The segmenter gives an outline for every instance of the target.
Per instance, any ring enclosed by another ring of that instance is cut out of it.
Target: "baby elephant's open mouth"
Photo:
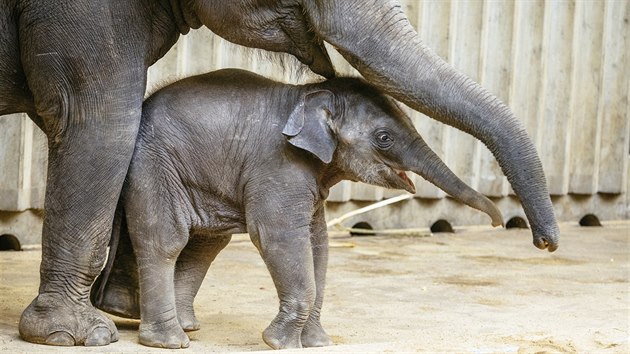
[[[414,183],[411,180],[406,174],[406,172],[402,170],[392,169],[395,173],[399,182],[399,188],[401,188],[411,193],[415,193],[416,191]]]
[[[415,188],[415,186],[413,182],[409,178],[406,174],[406,172],[401,170],[395,170],[400,178],[412,187]]]

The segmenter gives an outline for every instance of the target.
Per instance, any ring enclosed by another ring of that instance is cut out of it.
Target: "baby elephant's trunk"
[[[464,203],[489,215],[492,220],[492,226],[503,226],[503,219],[501,213],[492,201],[467,185],[454,174],[437,155],[429,147],[419,136],[418,141],[409,157],[408,165],[409,170],[421,176],[456,199]]]

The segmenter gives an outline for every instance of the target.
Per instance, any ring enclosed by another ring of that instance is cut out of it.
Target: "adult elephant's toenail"
[[[46,339],[46,344],[50,345],[63,346],[74,346],[75,344],[75,340],[73,336],[67,332],[63,331],[52,332]]]
[[[115,330],[113,334],[111,334],[111,340],[112,344],[113,342],[117,342],[119,339],[119,334],[118,330]]]
[[[84,346],[101,346],[109,344],[112,340],[112,336],[110,330],[106,328],[102,327],[97,327],[99,328],[94,329],[90,335],[86,339]]]

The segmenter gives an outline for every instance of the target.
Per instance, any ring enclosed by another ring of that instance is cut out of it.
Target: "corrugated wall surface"
[[[569,195],[624,194],[627,188],[630,135],[630,106],[628,98],[630,87],[630,0],[524,1],[494,0],[408,0],[401,2],[409,18],[427,44],[449,62],[507,102],[526,126],[542,157],[551,193],[558,196]],[[182,77],[226,67],[242,67],[276,79],[292,82],[313,79],[309,74],[295,76],[295,70],[285,70],[258,52],[240,49],[215,36],[205,28],[183,36],[167,55],[149,70],[149,90]],[[483,145],[468,135],[434,121],[416,112],[409,111],[418,129],[432,147],[464,181],[499,202],[512,191],[493,157]],[[41,207],[41,191],[45,159],[39,157],[37,148],[43,146],[41,133],[29,138],[30,130],[22,123],[10,118],[0,118],[0,146],[13,148],[0,155],[0,168],[11,173],[2,173],[0,193],[13,196],[0,203],[0,209],[15,210]],[[331,192],[330,201],[377,200],[400,193],[343,181]],[[417,177],[417,197],[433,199],[445,198],[444,193]],[[356,74],[354,70],[330,49],[337,69],[341,74]],[[17,161],[11,150],[22,155]],[[294,59],[284,57],[287,62],[294,63]],[[621,211],[618,215],[627,215],[628,211]]]

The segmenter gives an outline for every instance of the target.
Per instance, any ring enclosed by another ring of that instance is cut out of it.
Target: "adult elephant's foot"
[[[141,323],[139,329],[139,342],[144,345],[153,347],[175,349],[188,347],[190,342],[188,336],[185,334],[177,320],[173,319],[163,323]]]
[[[23,312],[20,320],[19,329],[21,338],[32,343],[66,346],[82,345],[89,346],[102,346],[118,340],[118,332],[112,320],[108,318],[86,302],[70,302],[66,299],[61,299],[57,296],[46,294],[39,294]]]
[[[113,234],[118,237],[117,247],[111,247],[107,263],[93,284],[90,294],[92,304],[99,309],[111,314],[125,318],[140,319],[139,292],[139,285],[137,263],[127,229],[126,222],[122,213],[122,209],[118,207],[114,221],[114,229]]]
[[[135,319],[140,319],[139,293],[139,289],[137,285],[137,281],[133,282],[127,281],[120,277],[111,276],[105,284],[101,274],[96,280],[92,288],[91,295],[91,301],[97,308],[108,313],[121,317]]]
[[[329,346],[333,344],[333,343],[329,335],[325,332],[320,323],[313,323],[309,321],[305,326],[301,334],[301,342],[304,347],[318,347]]]

